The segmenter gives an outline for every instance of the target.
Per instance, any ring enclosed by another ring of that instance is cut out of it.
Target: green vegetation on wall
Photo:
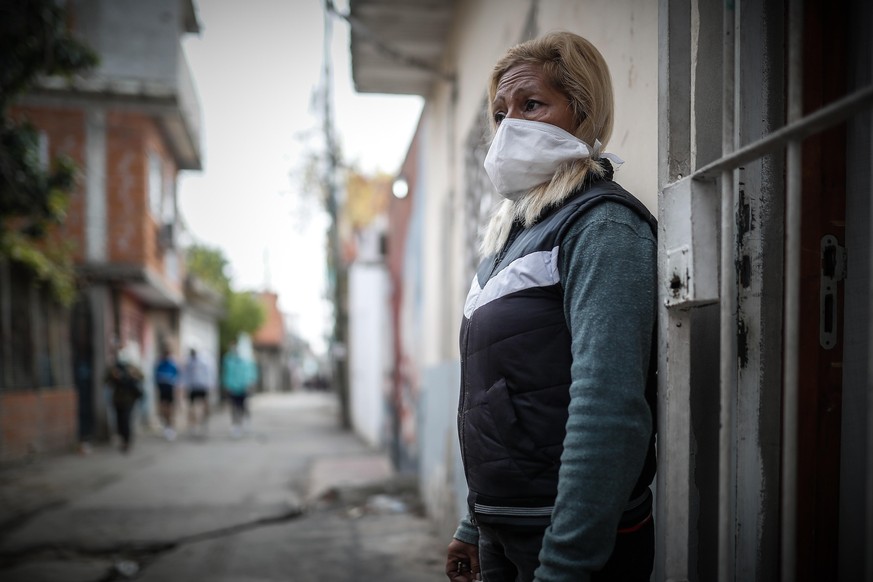
[[[26,121],[16,121],[10,117],[9,110],[15,99],[31,89],[39,76],[69,76],[93,67],[97,62],[97,54],[71,36],[67,27],[65,8],[53,0],[30,0],[23,2],[5,2],[0,9],[0,258],[15,261],[25,266],[38,280],[50,285],[57,299],[69,305],[75,297],[75,279],[69,244],[45,244],[45,236],[51,226],[63,223],[68,205],[69,195],[75,184],[76,166],[68,157],[58,157],[47,164],[41,159],[39,134],[35,127]]]

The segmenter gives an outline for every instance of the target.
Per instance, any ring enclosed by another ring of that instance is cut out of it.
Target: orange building
[[[290,390],[290,380],[288,360],[288,352],[285,326],[283,316],[278,307],[278,296],[275,292],[266,291],[255,294],[262,306],[265,316],[264,322],[258,330],[251,336],[259,371],[258,390],[272,392]]]

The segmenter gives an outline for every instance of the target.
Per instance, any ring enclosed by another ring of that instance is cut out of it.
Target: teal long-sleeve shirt
[[[231,394],[244,394],[253,383],[257,381],[257,370],[256,365],[252,362],[244,359],[235,352],[229,351],[224,357],[222,364],[222,386]]]
[[[656,312],[657,240],[646,222],[631,209],[617,202],[603,202],[578,218],[568,231],[560,250],[559,270],[564,291],[564,309],[572,339],[572,359],[569,413],[559,474],[558,489],[551,524],[545,533],[535,580],[539,582],[578,582],[588,580],[590,572],[600,570],[611,554],[621,515],[644,463],[652,427],[651,414],[644,395]],[[463,520],[454,536],[461,541],[477,544],[478,532],[470,520]]]

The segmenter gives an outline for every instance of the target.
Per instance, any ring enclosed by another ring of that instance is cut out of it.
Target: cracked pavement
[[[445,541],[435,537],[428,521],[423,517],[413,477],[395,475],[384,452],[371,450],[352,433],[338,429],[336,398],[323,392],[256,396],[252,403],[253,430],[241,438],[231,438],[227,410],[214,413],[207,438],[180,437],[172,443],[140,429],[133,450],[127,456],[108,446],[95,448],[91,455],[67,454],[0,469],[0,578],[6,582],[107,582],[115,580],[241,582],[339,582],[375,579],[400,582],[441,580]]]

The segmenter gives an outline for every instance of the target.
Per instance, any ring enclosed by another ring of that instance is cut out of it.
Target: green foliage
[[[61,224],[66,217],[68,202],[68,192],[73,188],[76,171],[74,163],[68,157],[57,157],[48,172],[43,169],[39,157],[39,139],[37,130],[27,121],[17,125],[4,119],[0,130],[0,180],[0,217],[7,219],[15,217],[16,229],[35,238],[42,237],[48,224]],[[8,224],[0,223],[0,229],[9,228]]]
[[[92,67],[99,61],[96,54],[88,47],[73,37],[67,28],[65,7],[54,0],[23,0],[14,2],[4,2],[0,8],[0,113],[5,118],[7,107],[15,97],[28,90],[39,75],[58,75],[69,76]]]
[[[40,242],[50,226],[64,222],[70,192],[75,185],[76,167],[68,157],[58,157],[47,170],[40,161],[39,133],[29,122],[15,122],[8,117],[8,109],[14,99],[31,88],[40,75],[71,75],[94,66],[97,62],[97,54],[71,36],[67,28],[64,6],[52,0],[27,0],[19,2],[4,2],[0,8],[0,257],[6,257],[28,267],[40,281],[49,283],[57,298],[63,302],[70,302],[75,292],[75,279],[69,246],[61,246],[49,249]]]
[[[45,245],[40,245],[28,237],[18,232],[10,231],[0,231],[0,257],[6,257],[25,266],[33,273],[37,280],[49,285],[56,299],[66,306],[71,306],[76,296],[75,274],[72,258],[72,247],[68,244],[54,247]]]
[[[247,292],[231,292],[227,298],[225,318],[220,322],[220,345],[223,352],[228,348],[231,342],[236,340],[241,333],[253,334],[265,322],[266,316],[263,306],[255,295]]]
[[[231,342],[237,339],[240,333],[253,333],[264,323],[266,316],[263,307],[257,297],[250,293],[233,291],[229,278],[225,272],[228,263],[221,250],[201,245],[194,245],[187,250],[186,259],[188,271],[223,295],[225,302],[225,314],[220,323],[220,344],[222,353],[228,348]]]
[[[186,250],[186,263],[189,272],[195,275],[201,280],[225,296],[230,292],[230,280],[225,271],[228,263],[221,250],[201,245],[194,245]]]

